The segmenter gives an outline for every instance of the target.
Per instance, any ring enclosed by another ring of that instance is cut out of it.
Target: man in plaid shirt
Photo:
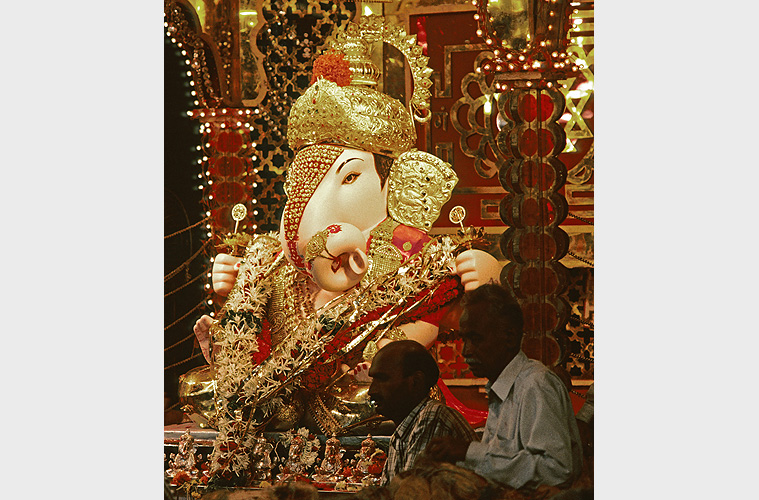
[[[390,440],[387,457],[380,484],[385,486],[397,473],[410,469],[433,437],[448,437],[471,441],[475,439],[475,433],[469,424],[457,410],[429,397],[430,389],[437,383],[439,371],[436,361],[422,345],[412,340],[403,340],[390,343],[378,351],[373,360],[368,374],[373,378],[368,394],[376,405],[378,412],[393,421],[397,426]]]

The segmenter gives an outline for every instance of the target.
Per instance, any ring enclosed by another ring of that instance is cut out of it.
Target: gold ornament
[[[247,214],[247,209],[245,205],[240,203],[233,206],[231,212],[232,217],[235,222],[235,227],[233,232],[236,233],[237,231],[239,222],[245,218]]]
[[[455,224],[459,224],[463,227],[463,221],[466,216],[466,209],[462,206],[458,205],[453,207],[449,213],[449,219],[451,223]]]
[[[433,70],[427,66],[429,57],[423,55],[423,48],[417,44],[417,35],[408,35],[402,26],[388,22],[383,16],[372,15],[362,17],[357,24],[353,23],[347,25],[345,29],[336,33],[331,45],[333,49],[346,52],[345,46],[352,44],[355,40],[360,39],[370,43],[382,41],[388,43],[403,53],[409,65],[414,82],[409,108],[415,119],[422,123],[429,121],[431,115],[428,111],[431,94],[429,90],[432,85],[430,77]]]
[[[363,351],[362,357],[366,361],[372,361],[378,350],[376,342],[372,341],[368,341]]]
[[[183,405],[183,409],[189,414],[191,420],[197,423],[201,428],[209,427],[215,416],[216,412],[214,402],[216,383],[211,365],[196,367],[184,374],[179,376],[179,386],[178,390],[180,401]]]
[[[396,327],[388,331],[384,336],[388,339],[394,341],[402,340],[406,340],[407,336],[405,332],[401,329]]]
[[[363,281],[367,284],[379,279],[379,277],[395,272],[400,266],[404,259],[402,253],[392,244],[393,233],[395,229],[400,223],[388,217],[370,232],[369,264],[369,269]]]
[[[439,215],[442,207],[449,199],[458,180],[456,175],[449,164],[428,153],[415,150],[402,154],[393,164],[389,178],[388,201],[388,212],[396,220],[402,223],[428,232]]]
[[[428,57],[422,55],[422,48],[416,44],[416,35],[407,35],[402,27],[388,23],[380,16],[365,16],[358,24],[350,23],[345,30],[339,31],[327,44],[328,49],[345,53],[352,75],[351,85],[342,86],[321,77],[296,101],[291,110],[288,123],[288,142],[291,148],[296,151],[306,146],[323,143],[339,144],[374,153],[384,154],[395,158],[412,148],[416,141],[414,121],[425,122],[430,119],[429,106],[432,68],[427,67]],[[414,89],[408,110],[397,100],[372,88],[376,83],[379,72],[369,58],[367,42],[384,41],[399,49],[407,58],[414,80]]]
[[[330,233],[328,229],[324,229],[324,230],[317,232],[309,241],[306,246],[304,258],[307,263],[312,261],[326,251],[326,244]]]

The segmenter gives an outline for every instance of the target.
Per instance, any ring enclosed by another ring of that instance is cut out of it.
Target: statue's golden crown
[[[423,55],[414,35],[408,36],[402,28],[387,24],[379,15],[362,18],[360,24],[350,23],[346,29],[337,33],[331,41],[329,55],[340,54],[340,62],[334,56],[330,58],[333,63],[343,63],[350,68],[350,81],[340,81],[341,70],[327,71],[325,77],[317,76],[305,93],[297,99],[290,112],[287,137],[290,147],[296,151],[306,146],[322,143],[339,144],[371,152],[384,154],[396,158],[401,154],[412,149],[416,141],[414,119],[421,122],[429,120],[428,106],[431,69],[426,66],[428,58]],[[410,101],[410,109],[406,109],[400,101],[374,89],[379,72],[368,56],[368,42],[386,41],[403,52],[409,62],[414,80],[414,92]],[[314,66],[316,70],[319,65],[318,59]]]
[[[291,111],[288,126],[288,140],[290,147],[296,150],[306,146],[322,143],[330,143],[343,145],[375,153],[396,157],[412,148],[416,141],[416,134],[413,122],[409,113],[399,101],[373,89],[349,85],[343,87],[325,78],[319,78],[295,103]]]

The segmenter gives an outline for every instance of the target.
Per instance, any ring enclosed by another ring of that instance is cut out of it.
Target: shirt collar
[[[426,396],[404,419],[397,427],[394,434],[398,439],[405,439],[412,428],[417,416],[421,411],[424,406],[432,399]]]
[[[517,377],[524,365],[528,360],[527,356],[520,350],[502,371],[494,383],[487,382],[485,387],[488,393],[494,393],[502,402],[506,398]]]

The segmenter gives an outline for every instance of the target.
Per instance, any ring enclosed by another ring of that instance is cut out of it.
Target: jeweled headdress
[[[287,136],[290,147],[297,152],[315,144],[334,144],[389,156],[395,159],[390,174],[390,191],[413,193],[413,200],[407,196],[389,196],[388,209],[391,216],[399,222],[428,231],[437,218],[444,203],[449,199],[457,178],[450,165],[434,156],[414,149],[416,138],[414,120],[424,123],[430,119],[429,104],[432,69],[427,66],[428,59],[417,44],[415,35],[407,35],[402,27],[387,23],[382,16],[365,16],[357,23],[350,23],[345,30],[339,31],[328,44],[329,50],[314,65],[315,80],[302,96],[296,100],[290,112]],[[402,52],[409,63],[414,82],[414,90],[407,109],[401,102],[375,89],[379,72],[368,56],[368,42],[385,41]],[[349,68],[351,78],[339,65]]]

